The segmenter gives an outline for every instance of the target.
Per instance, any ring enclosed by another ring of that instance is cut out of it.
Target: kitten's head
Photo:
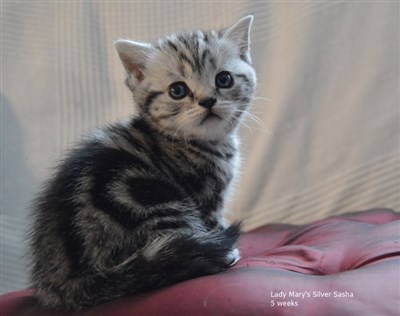
[[[218,141],[223,139],[237,128],[243,112],[247,108],[255,90],[256,80],[255,72],[251,65],[249,41],[249,35],[253,17],[247,16],[231,27],[220,31],[199,31],[176,34],[163,38],[152,44],[135,42],[127,40],[117,40],[115,45],[124,66],[128,73],[126,84],[131,89],[142,116],[152,123],[159,130],[176,137]]]

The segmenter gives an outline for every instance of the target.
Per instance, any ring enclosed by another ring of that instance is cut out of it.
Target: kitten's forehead
[[[211,69],[216,70],[220,65],[222,61],[226,61],[229,56],[229,48],[225,46],[222,37],[222,32],[212,31],[192,31],[169,36],[159,40],[157,47],[160,53],[160,62],[164,62],[169,61],[163,65],[173,72],[178,72],[181,77],[191,77],[195,74],[200,76]]]

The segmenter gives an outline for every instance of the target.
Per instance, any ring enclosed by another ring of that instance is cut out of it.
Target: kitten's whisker
[[[264,97],[256,96],[254,96],[253,99],[257,100],[255,99],[265,100],[270,102],[274,102],[272,99]]]
[[[272,136],[275,136],[273,132],[269,129],[263,121],[255,115],[245,110],[234,110],[234,112],[239,112],[244,114],[244,116],[250,119],[256,123],[265,131]],[[243,120],[242,122],[244,124],[245,124]]]
[[[250,128],[248,124],[243,121],[240,123],[247,128],[251,134],[253,134],[253,130]],[[232,120],[232,124],[233,126],[233,122]]]
[[[260,118],[246,110],[233,110],[236,112],[244,113],[245,115],[249,117],[253,120],[260,125],[265,126],[265,124]]]

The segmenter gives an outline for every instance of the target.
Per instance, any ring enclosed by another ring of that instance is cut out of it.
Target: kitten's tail
[[[166,286],[195,277],[217,273],[227,269],[235,259],[234,253],[240,230],[240,224],[234,224],[223,230],[219,230],[202,236],[195,236],[175,237],[157,240],[151,246],[148,251],[136,254],[119,265],[109,270],[88,275],[78,278],[65,280],[57,289],[38,289],[38,295],[46,307],[61,309],[81,309],[123,297],[157,289]],[[45,290],[50,290],[52,295]]]

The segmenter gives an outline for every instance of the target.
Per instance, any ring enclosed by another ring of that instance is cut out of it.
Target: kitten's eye
[[[232,75],[228,72],[227,71],[223,71],[219,73],[218,73],[215,79],[215,81],[216,87],[221,88],[226,88],[224,89],[230,88],[232,87],[234,82],[233,79]]]
[[[188,95],[188,89],[185,83],[183,82],[174,82],[176,83],[172,83],[169,88],[169,94],[173,99],[178,100],[182,99]]]

